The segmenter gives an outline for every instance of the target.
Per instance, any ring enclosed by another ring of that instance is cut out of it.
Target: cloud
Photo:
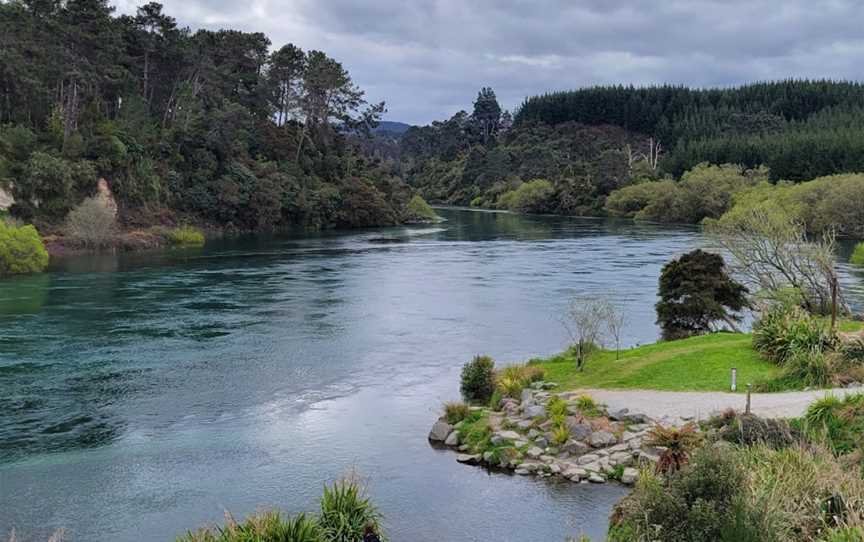
[[[600,83],[649,84],[666,82],[701,86],[730,85],[751,81],[795,77],[857,78],[864,45],[860,30],[864,4],[856,0],[474,0],[246,0],[164,0],[165,11],[192,28],[232,28],[265,32],[277,47],[291,42],[305,49],[321,49],[342,62],[372,101],[387,100],[390,119],[421,124],[448,116],[460,109],[469,109],[479,87],[492,85],[504,107],[514,109],[527,95]],[[135,10],[131,0],[114,0],[120,12]]]

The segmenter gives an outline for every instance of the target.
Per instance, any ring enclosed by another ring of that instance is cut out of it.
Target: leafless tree
[[[608,301],[605,304],[605,316],[604,321],[605,327],[610,339],[614,342],[616,351],[616,360],[620,358],[620,339],[627,322],[626,312],[622,306]]]
[[[741,213],[710,223],[708,230],[720,245],[733,256],[733,270],[747,283],[770,298],[772,294],[792,288],[802,294],[802,303],[808,311],[819,314],[832,314],[832,329],[838,310],[846,310],[841,296],[836,269],[835,235],[832,230],[817,238],[808,238],[804,226],[796,220],[778,211],[770,211],[764,208],[754,208]]]
[[[602,296],[579,296],[571,299],[563,322],[564,326],[571,338],[572,343],[576,350],[576,363],[579,370],[583,370],[586,359],[591,350],[603,344],[604,332],[612,332],[609,324],[610,316],[616,311],[608,301]],[[620,335],[620,327],[616,323],[617,336]]]

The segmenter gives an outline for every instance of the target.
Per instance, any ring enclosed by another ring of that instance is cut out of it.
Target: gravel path
[[[744,411],[747,394],[716,392],[672,392],[645,390],[618,390],[584,389],[580,392],[587,393],[613,410],[625,408],[634,413],[643,413],[655,419],[670,418],[707,418],[713,413],[729,408]],[[751,409],[755,414],[766,417],[797,417],[802,415],[810,403],[823,397],[828,393],[841,397],[847,394],[860,393],[864,390],[860,389],[839,389],[793,392],[752,394]]]

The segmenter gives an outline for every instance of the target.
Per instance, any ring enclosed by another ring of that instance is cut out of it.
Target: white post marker
[[[737,368],[732,367],[731,372],[731,391],[734,391],[733,392],[737,390]]]

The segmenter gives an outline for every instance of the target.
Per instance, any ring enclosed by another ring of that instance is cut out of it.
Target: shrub
[[[557,445],[562,445],[567,442],[570,436],[570,432],[568,427],[564,424],[558,424],[553,428],[552,433],[552,442]]]
[[[702,443],[702,436],[698,431],[698,427],[691,422],[679,428],[657,425],[649,431],[646,441],[646,445],[665,448],[662,452],[657,466],[658,472],[668,473],[677,471],[688,462],[690,454]]]
[[[495,381],[494,362],[490,357],[477,355],[474,359],[463,366],[461,377],[461,392],[464,399],[469,402],[482,403],[488,403],[495,389]]]
[[[548,402],[546,406],[548,412],[550,416],[554,416],[558,415],[565,416],[568,414],[568,406],[566,401],[559,396],[553,396]]]
[[[850,258],[850,263],[854,265],[860,266],[864,266],[864,241],[856,245]]]
[[[812,440],[822,441],[836,453],[848,453],[862,447],[864,440],[864,394],[851,394],[842,399],[833,395],[827,395],[823,398],[812,403],[809,407],[804,417],[805,429]]]
[[[554,200],[555,190],[551,182],[544,179],[535,179],[521,184],[514,190],[504,193],[498,199],[496,207],[522,213],[547,213],[552,211],[555,204]]]
[[[48,263],[49,257],[41,238],[33,225],[19,226],[8,223],[4,220],[0,220],[0,277],[18,274],[25,274],[39,272],[45,269]]]
[[[864,527],[843,527],[845,528],[832,529],[824,534],[817,542],[864,542]]]
[[[830,384],[835,373],[832,361],[836,358],[817,348],[795,350],[785,362],[784,369],[784,377],[808,387],[825,387]]]
[[[504,396],[519,399],[524,388],[535,382],[542,381],[545,375],[545,369],[537,365],[514,364],[505,367],[496,373],[496,382],[497,390]]]
[[[576,406],[582,415],[588,417],[598,417],[604,414],[602,407],[594,401],[594,400],[591,396],[583,394],[578,397],[576,401]]]
[[[408,220],[434,220],[438,218],[436,213],[420,195],[416,195],[411,198],[406,207],[406,212]]]
[[[500,408],[503,397],[501,391],[496,388],[491,397],[489,403],[489,408],[493,410],[497,410]]]
[[[66,235],[72,239],[87,247],[96,248],[109,245],[112,241],[116,232],[116,219],[114,210],[108,207],[97,197],[89,197],[69,212],[66,222]]]
[[[460,402],[448,402],[444,404],[444,414],[449,424],[455,424],[465,419],[470,414],[470,408],[467,404]]]
[[[753,325],[753,347],[765,357],[781,365],[786,363],[793,355],[824,350],[833,343],[833,339],[824,322],[814,317],[799,307],[778,303],[767,308]]]
[[[205,243],[205,238],[203,234],[199,229],[189,226],[182,226],[169,231],[167,235],[169,242],[175,246],[203,246]]]
[[[719,429],[718,436],[725,441],[744,446],[752,446],[760,444],[776,449],[788,447],[800,442],[800,437],[797,431],[793,429],[787,421],[782,419],[761,418],[751,414],[745,414],[739,415],[733,411],[730,415],[723,415],[712,419],[709,424]]]
[[[365,526],[369,525],[373,526],[376,532],[380,532],[381,515],[368,498],[363,487],[356,480],[344,480],[324,489],[318,521],[326,542],[355,542],[363,539]]]
[[[226,526],[213,529],[204,529],[194,532],[189,532],[184,536],[178,538],[176,542],[326,542],[322,530],[315,519],[304,514],[299,514],[293,517],[283,517],[277,510],[248,516],[242,523],[237,523],[228,514]]]

